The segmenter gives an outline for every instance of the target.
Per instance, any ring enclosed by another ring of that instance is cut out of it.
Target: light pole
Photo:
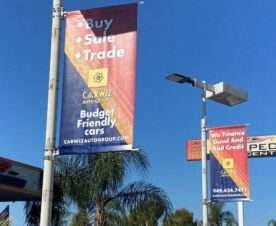
[[[166,79],[177,82],[182,84],[187,83],[191,84],[195,87],[200,88],[202,92],[202,107],[201,130],[201,137],[202,159],[202,196],[203,218],[203,226],[208,226],[208,210],[207,203],[208,199],[207,182],[207,150],[206,131],[207,133],[206,124],[206,99],[210,99],[225,105],[231,106],[239,104],[243,102],[247,101],[248,96],[246,91],[240,89],[227,84],[223,82],[213,85],[208,84],[204,81],[199,80],[190,78],[190,77],[179,74],[174,73],[166,77]]]
[[[49,79],[48,98],[47,113],[46,132],[45,145],[44,160],[43,183],[42,189],[41,208],[40,226],[51,226],[51,216],[52,210],[54,170],[53,159],[54,157],[56,137],[56,128],[57,108],[58,92],[59,72],[61,33],[62,2],[62,0],[53,0],[52,25],[51,45],[50,64]]]

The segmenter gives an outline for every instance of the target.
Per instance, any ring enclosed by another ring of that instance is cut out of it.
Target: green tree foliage
[[[93,219],[96,226],[103,226],[109,224],[118,224],[118,221],[123,218],[122,211],[118,211],[118,207],[129,209],[133,208],[144,202],[153,201],[165,206],[164,210],[164,214],[167,214],[171,208],[171,204],[165,193],[159,188],[152,184],[141,181],[134,182],[125,186],[124,180],[125,180],[127,173],[134,169],[145,173],[149,167],[149,163],[145,155],[141,152],[123,152],[121,153],[107,153],[87,156],[77,156],[65,161],[61,161],[59,169],[60,175],[66,175],[66,180],[63,181],[62,187],[64,187],[67,194],[78,206],[86,209],[91,219]]]
[[[193,218],[193,213],[185,209],[178,209],[172,214],[171,214],[167,222],[163,224],[165,225],[163,226],[196,226],[197,224],[197,223]]]
[[[208,221],[210,226],[222,226],[224,222],[227,226],[233,226],[238,225],[236,220],[233,214],[229,211],[224,211],[225,204],[224,202],[212,203],[212,202],[208,204]]]
[[[0,220],[0,226],[11,226],[12,224],[12,220],[9,218],[5,219]]]
[[[80,209],[79,212],[78,212],[75,214],[74,215],[71,222],[70,226],[89,226],[89,221],[88,216],[86,210],[82,209]]]
[[[276,226],[276,221],[273,219],[268,222],[268,226]]]
[[[82,216],[86,214],[88,221],[96,226],[118,226],[123,224],[126,212],[144,203],[152,202],[157,203],[164,208],[162,215],[166,216],[172,211],[171,203],[162,189],[144,181],[138,181],[125,185],[126,176],[133,170],[137,172],[146,173],[149,168],[149,163],[145,155],[141,152],[134,152],[107,153],[91,155],[83,155],[68,157],[69,156],[60,157],[55,160],[55,182],[62,191],[61,200],[57,200],[57,204],[61,207],[72,204],[76,205],[79,211],[74,218]],[[26,209],[27,215],[26,222],[28,226],[33,226],[38,225],[30,223],[30,219],[39,219],[36,217],[32,218],[32,210],[36,210],[35,205],[30,205],[32,206]],[[63,213],[58,220],[62,221]],[[33,212],[37,215],[37,210]],[[66,203],[64,200],[71,201]]]
[[[52,225],[55,226],[60,226],[63,221],[63,220],[67,213],[66,208],[67,204],[65,200],[64,193],[63,189],[62,189],[60,184],[59,179],[57,179],[54,183],[53,199],[52,218]],[[40,218],[41,202],[39,201],[27,201],[24,206],[25,214],[25,222],[27,226],[38,226],[40,222]],[[60,177],[62,176],[57,174],[59,173],[55,173],[55,178],[61,178]]]
[[[168,214],[164,215],[164,213],[167,213],[166,210],[167,207],[158,202],[152,201],[150,202],[146,202],[142,203],[134,208],[131,209],[125,223],[126,226],[154,226],[158,225],[158,220],[161,219],[166,221],[169,216]]]

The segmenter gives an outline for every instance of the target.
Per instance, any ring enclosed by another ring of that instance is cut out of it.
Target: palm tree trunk
[[[102,204],[100,200],[97,200],[96,203],[96,210],[95,223],[94,221],[95,225],[96,226],[104,226],[105,224],[104,210]]]

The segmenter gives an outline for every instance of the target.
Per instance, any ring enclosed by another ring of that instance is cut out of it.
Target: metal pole
[[[51,47],[50,60],[49,80],[48,101],[47,113],[46,132],[45,144],[44,161],[43,185],[42,189],[41,210],[40,222],[40,226],[51,226],[52,203],[53,197],[53,191],[54,169],[53,160],[55,148],[56,136],[56,129],[57,107],[58,86],[59,76],[60,50],[61,34],[62,0],[53,0],[52,25]]]
[[[237,225],[241,226],[244,226],[244,212],[243,201],[239,201],[238,204],[238,218],[239,224]]]
[[[207,200],[208,196],[207,191],[207,151],[206,132],[206,85],[205,81],[203,81],[202,98],[202,110],[201,129],[201,137],[202,145],[201,143],[202,149],[202,191],[203,219],[203,226],[207,226],[208,224],[208,213]]]

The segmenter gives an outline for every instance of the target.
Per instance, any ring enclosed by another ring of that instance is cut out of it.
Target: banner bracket
[[[50,152],[53,154],[49,156],[47,156],[45,155],[44,159],[47,160],[54,160],[55,155],[57,155],[58,151],[56,148],[47,148],[43,151],[46,152]]]
[[[63,8],[62,6],[61,15],[62,17],[60,18],[64,19],[67,15],[68,12],[63,10]]]
[[[61,19],[63,19],[66,14],[67,13],[63,11],[63,7],[61,6],[53,6],[52,12],[52,16],[53,18],[58,17]]]
[[[54,156],[45,156],[44,159],[45,160],[53,161],[54,160]]]

